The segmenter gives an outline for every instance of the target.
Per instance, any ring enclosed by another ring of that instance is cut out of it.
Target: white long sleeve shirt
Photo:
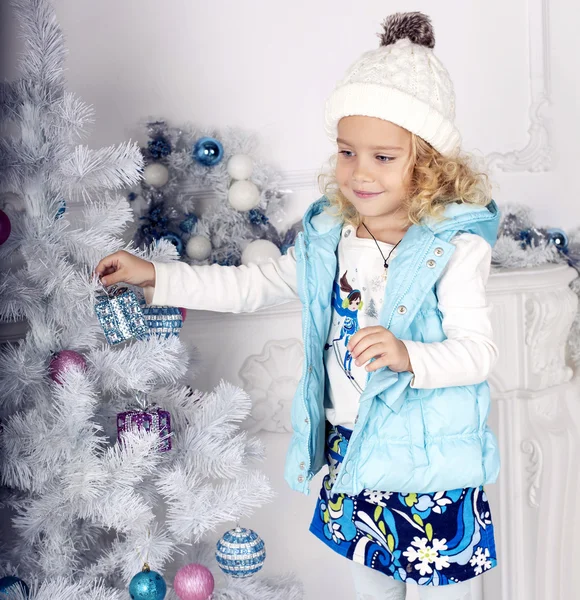
[[[479,383],[487,378],[497,358],[497,348],[494,343],[490,317],[491,308],[486,299],[485,287],[489,276],[491,260],[491,247],[481,236],[464,233],[456,236],[452,241],[456,248],[437,284],[438,305],[442,315],[442,327],[447,339],[441,342],[427,343],[404,340],[414,374],[412,387],[425,389]],[[295,248],[291,248],[286,255],[262,264],[236,267],[208,266],[190,266],[182,262],[154,262],[156,286],[143,288],[148,305],[177,306],[192,309],[235,313],[250,312],[298,299]],[[368,262],[380,267],[373,277],[383,274],[383,261],[373,240],[358,238],[354,232],[345,236],[350,226],[345,226],[338,251],[340,260],[362,264]],[[327,409],[327,417],[344,426],[352,426],[358,407],[359,392],[340,402],[335,391],[332,406]],[[366,305],[367,311],[372,298],[376,314],[380,311],[380,304],[386,280],[379,286],[369,280],[365,287],[375,286],[376,292]],[[331,384],[331,397],[338,380],[333,376],[326,356],[327,370]],[[367,315],[368,321],[361,318],[361,326],[373,325],[372,316]],[[392,247],[380,242],[385,257]],[[364,380],[359,377],[359,381],[364,387]]]

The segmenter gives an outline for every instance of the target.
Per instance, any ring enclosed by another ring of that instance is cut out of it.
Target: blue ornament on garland
[[[255,209],[251,209],[248,213],[248,217],[251,223],[255,225],[264,225],[269,223],[269,219],[264,213],[259,210]]]
[[[188,213],[180,224],[179,226],[181,230],[185,233],[191,233],[199,218],[193,213]]]
[[[220,141],[214,138],[208,137],[201,137],[195,144],[192,153],[194,160],[200,164],[207,167],[212,167],[218,164],[223,159],[224,153],[223,147]]]
[[[169,232],[162,236],[160,239],[166,240],[174,244],[179,255],[182,256],[184,247],[183,242],[179,236],[173,233]]]
[[[265,545],[263,541],[256,532],[250,529],[238,527],[225,533],[217,543],[216,558],[218,564],[224,573],[235,578],[244,578],[252,576],[256,573],[263,567],[266,556]]]
[[[6,576],[0,579],[0,599],[9,598],[14,596],[10,593],[16,590],[18,585],[27,597],[29,596],[29,587],[24,581],[17,577],[13,576]]]
[[[138,195],[134,192],[129,192],[129,194],[127,196],[128,201],[131,202],[135,200],[137,196]]]
[[[550,243],[557,247],[557,249],[564,253],[568,252],[568,238],[566,234],[563,230],[556,228],[552,228],[547,230],[548,237],[549,243]]]
[[[129,585],[129,594],[132,600],[164,600],[167,589],[166,583],[161,575],[155,571],[151,571],[149,565],[145,564],[142,571],[134,576]]]
[[[172,152],[172,148],[170,143],[164,138],[160,136],[148,142],[148,150],[152,157],[157,159],[168,156]]]
[[[64,214],[66,210],[66,201],[62,198],[59,203],[59,206],[55,215],[55,220],[61,218]]]

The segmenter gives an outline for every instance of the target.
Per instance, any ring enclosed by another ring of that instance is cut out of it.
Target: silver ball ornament
[[[243,154],[236,154],[230,158],[227,164],[227,171],[231,178],[237,180],[244,180],[249,179],[253,171],[253,161],[250,156]]]
[[[212,247],[210,240],[206,237],[201,235],[196,235],[189,239],[186,245],[186,253],[189,258],[200,261],[205,260],[211,255]]]
[[[246,180],[240,180],[233,183],[228,192],[228,201],[233,208],[241,212],[250,210],[258,206],[260,201],[260,192],[257,186],[253,182]]]
[[[153,163],[145,167],[143,174],[144,179],[147,184],[153,187],[162,187],[168,182],[169,178],[169,172],[167,168],[163,165],[159,163]]]

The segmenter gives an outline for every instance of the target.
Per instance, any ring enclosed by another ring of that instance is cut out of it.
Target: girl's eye
[[[353,155],[354,154],[350,151],[346,150],[342,150],[338,153],[346,157],[352,157]]]
[[[377,158],[379,161],[380,162],[385,162],[383,163],[391,162],[393,159],[393,157],[386,156],[382,155],[377,156]]]

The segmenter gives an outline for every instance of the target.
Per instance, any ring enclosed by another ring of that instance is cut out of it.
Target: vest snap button
[[[306,419],[305,417],[304,422],[308,424],[309,423],[309,419],[307,417]]]
[[[302,462],[299,464],[299,468],[302,470],[306,469],[305,468],[305,464],[306,463]]]
[[[426,263],[427,267],[432,268],[434,268],[436,265],[436,261],[432,260],[434,259],[429,259]]]
[[[403,313],[404,315],[407,311],[407,308],[403,305],[401,305],[397,308],[397,312],[402,315]]]
[[[304,477],[301,475],[298,476],[298,480],[301,484],[304,480]]]
[[[434,254],[439,257],[443,255],[444,252],[442,248],[438,247],[434,249]]]
[[[308,372],[311,373],[313,369],[313,367],[311,366],[308,367]]]

